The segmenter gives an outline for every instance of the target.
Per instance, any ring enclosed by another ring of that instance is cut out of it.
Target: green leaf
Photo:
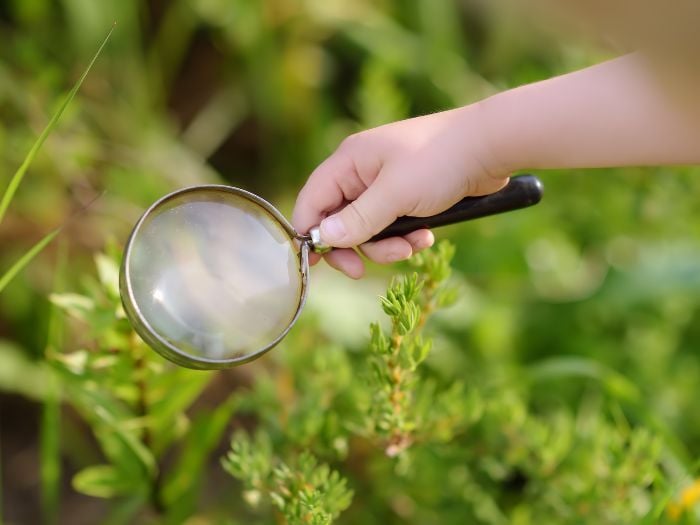
[[[29,359],[25,350],[14,343],[8,341],[0,340],[0,376],[0,390],[20,394],[30,399],[40,400],[45,398],[47,388],[47,370],[38,363]]]
[[[273,468],[272,444],[269,435],[262,431],[257,432],[253,438],[243,431],[235,432],[231,442],[231,449],[222,461],[223,468],[234,477],[244,482],[247,487],[256,489],[264,486]]]
[[[111,465],[98,465],[85,468],[74,476],[72,483],[75,490],[84,494],[95,497],[104,498],[111,498],[118,495],[129,494],[140,491],[145,487],[137,481],[127,476],[121,471]]]
[[[7,270],[0,278],[0,294],[8,284],[47,246],[56,236],[60,232],[61,228],[58,228],[48,234],[39,241]]]
[[[181,427],[173,423],[184,416],[185,410],[193,403],[206,387],[212,377],[210,373],[179,368],[169,368],[168,373],[160,374],[155,374],[149,382],[148,388],[150,400],[149,411],[150,426],[153,434],[152,448],[158,455],[169,446],[178,436],[182,434]]]
[[[412,332],[417,325],[421,312],[419,305],[412,302],[405,304],[397,323],[398,333],[401,335],[406,335]]]
[[[390,347],[389,342],[378,323],[372,323],[370,326],[370,342],[372,351],[377,354],[388,354]]]
[[[131,465],[135,465],[131,470],[133,475],[144,475],[151,478],[155,477],[157,470],[156,461],[152,453],[137,436],[137,432],[127,427],[131,414],[118,403],[99,392],[88,389],[81,384],[69,383],[70,398],[89,421],[102,445],[105,454],[116,464],[126,470]]]
[[[108,256],[102,253],[97,253],[95,256],[95,261],[100,281],[102,285],[107,292],[110,298],[117,299],[120,297],[119,288],[119,268],[116,262]]]
[[[75,84],[49,122],[32,146],[24,160],[11,179],[9,184],[0,201],[0,222],[1,224],[9,206],[30,165],[34,160],[41,147],[55,127],[67,107],[73,99],[111,36],[114,29],[114,25],[107,35],[81,76]]]
[[[429,354],[432,348],[432,340],[428,340],[424,342],[420,339],[417,339],[414,343],[412,349],[412,367],[414,371],[417,366],[425,360]]]
[[[192,425],[183,443],[181,456],[172,471],[168,473],[163,489],[162,496],[168,508],[168,523],[183,523],[195,509],[196,502],[204,471],[209,456],[219,443],[224,432],[234,412],[240,404],[240,397],[232,394],[227,401],[214,410],[200,413]]]
[[[73,317],[77,319],[84,320],[86,319],[86,314],[94,310],[95,306],[93,299],[83,295],[72,293],[54,293],[49,296],[51,303],[60,308]]]
[[[329,524],[351,504],[353,493],[347,486],[347,481],[325,464],[319,464],[315,457],[308,451],[304,451],[296,457],[294,461],[289,464],[281,462],[273,471],[274,489],[270,491],[269,496],[273,503],[283,514],[287,523],[292,524],[303,524],[310,523]]]
[[[386,297],[382,296],[379,297],[382,308],[386,315],[392,317],[396,316],[400,311],[399,306],[397,302],[394,297],[390,294],[391,290]]]

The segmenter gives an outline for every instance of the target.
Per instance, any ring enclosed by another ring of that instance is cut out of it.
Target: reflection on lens
[[[132,241],[128,270],[135,305],[152,330],[162,338],[189,356],[217,360],[237,358],[260,350],[276,340],[292,321],[298,308],[302,291],[302,281],[297,246],[282,225],[264,209],[248,199],[221,189],[208,188],[180,194],[164,202],[144,220]]]

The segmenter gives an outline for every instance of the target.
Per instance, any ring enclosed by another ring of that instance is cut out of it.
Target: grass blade
[[[12,177],[0,201],[0,222],[1,224],[9,206],[29,167],[35,158],[42,145],[53,130],[67,107],[73,99],[114,31],[114,25],[105,38],[85,70],[73,87],[32,146],[24,160]]]
[[[54,371],[44,363],[47,371],[47,388],[43,406],[40,430],[40,477],[42,513],[44,525],[52,525],[58,522],[59,510],[61,470],[60,446],[61,442],[61,389],[59,380]],[[49,361],[59,352],[63,341],[63,321],[56,305],[51,304],[49,312],[48,326],[45,353],[45,359]],[[55,293],[62,292],[67,258],[67,247],[63,241],[59,246],[53,289]]]
[[[38,242],[17,261],[11,268],[6,271],[4,275],[0,276],[0,294],[4,289],[14,278],[20,272],[58,235],[64,227],[77,217],[89,210],[92,205],[100,199],[105,192],[101,192],[80,209],[61,226],[49,233]]]
[[[52,525],[56,523],[58,518],[60,491],[61,466],[60,459],[60,435],[61,431],[60,412],[60,386],[54,373],[51,369],[48,374],[49,383],[47,387],[46,397],[43,405],[40,432],[40,471],[42,515],[44,525]]]
[[[162,489],[162,497],[167,509],[166,523],[184,523],[194,512],[201,487],[203,483],[207,461],[212,453],[219,443],[234,412],[239,408],[241,399],[236,393],[229,397],[227,401],[211,411],[206,411],[197,415],[190,427],[181,448],[182,452],[178,460],[170,471]]]
[[[45,236],[39,241],[9,268],[0,278],[0,294],[4,289],[14,278],[21,271],[56,237],[62,228],[57,228]]]

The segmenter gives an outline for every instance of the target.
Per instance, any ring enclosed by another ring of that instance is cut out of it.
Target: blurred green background
[[[502,89],[569,71],[604,59],[610,52],[552,33],[501,2],[413,0],[323,0],[3,0],[0,9],[0,183],[5,185],[60,100],[81,72],[115,19],[118,23],[113,38],[29,172],[0,231],[0,268],[6,268],[50,229],[68,223],[60,238],[0,295],[0,435],[4,513],[9,523],[38,523],[38,391],[28,378],[40,364],[46,341],[48,300],[59,250],[67,251],[70,263],[63,289],[76,289],[93,270],[92,254],[111,242],[122,245],[143,208],[165,192],[189,184],[220,180],[258,193],[288,213],[308,173],[349,133],[398,119],[466,104]],[[538,208],[441,230],[457,247],[457,275],[464,293],[457,306],[440,319],[439,352],[431,365],[468,383],[485,380],[469,373],[487,366],[494,381],[521,382],[523,370],[537,371],[527,393],[535,411],[558,405],[576,407],[593,396],[635,398],[626,417],[660,428],[677,454],[690,464],[700,451],[700,412],[695,404],[700,383],[700,218],[696,205],[700,182],[697,169],[653,168],[540,173],[547,196]],[[323,268],[317,268],[308,312],[333,339],[350,347],[365,343],[368,323],[380,313],[375,300],[391,270],[376,268],[360,287]],[[64,487],[65,516],[85,516],[65,523],[93,523],[101,505]],[[69,219],[81,206],[103,191],[107,192],[80,218]],[[87,430],[73,421],[66,437],[69,442]],[[240,381],[236,371],[215,388],[230,389]],[[627,382],[600,380],[616,370]],[[78,468],[75,458],[66,457],[68,474]],[[550,373],[559,365],[566,373]]]

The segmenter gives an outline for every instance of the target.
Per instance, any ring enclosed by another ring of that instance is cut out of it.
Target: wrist
[[[505,178],[516,172],[529,167],[521,152],[520,144],[528,127],[520,125],[517,109],[510,96],[510,92],[504,92],[492,96],[473,104],[476,126],[476,134],[481,145],[485,166],[491,176],[498,178]]]

